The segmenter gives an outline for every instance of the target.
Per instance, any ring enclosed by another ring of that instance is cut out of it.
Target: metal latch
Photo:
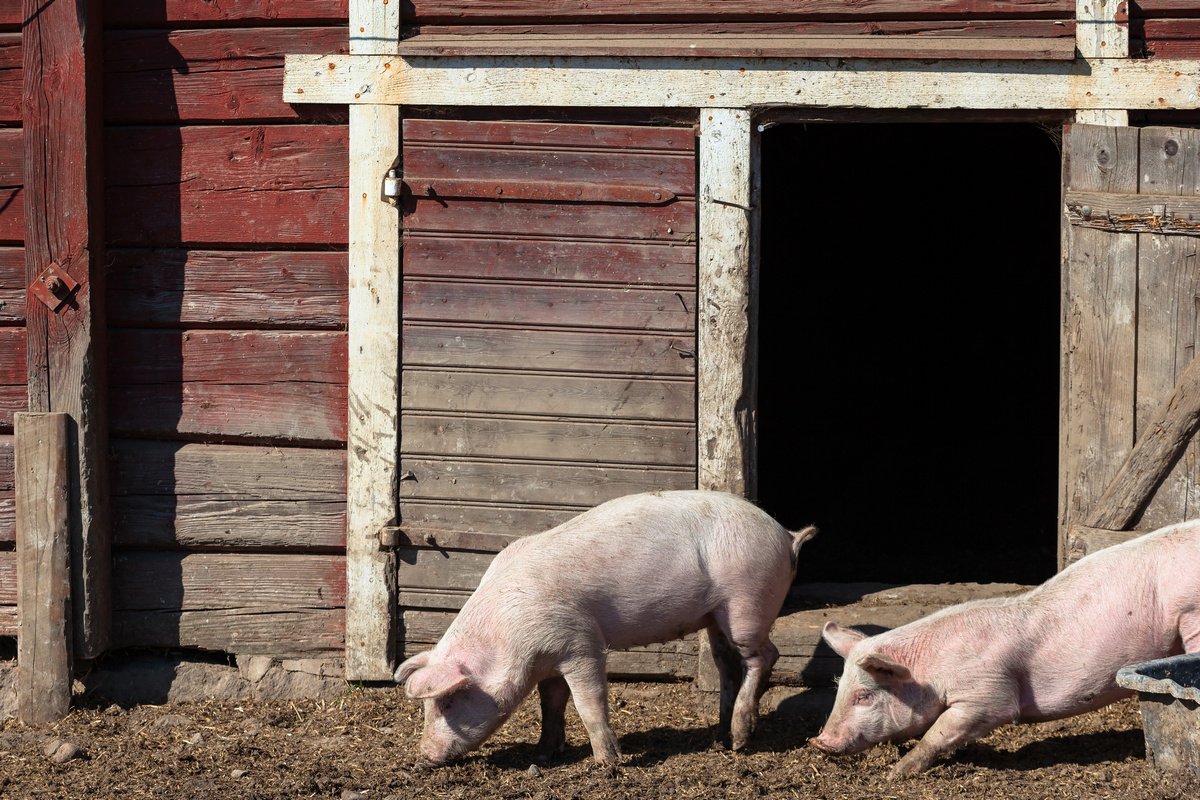
[[[75,280],[55,262],[51,262],[46,268],[28,287],[30,294],[37,298],[53,312],[57,312],[62,306],[68,302],[80,284]]]
[[[396,205],[403,192],[403,183],[398,174],[398,170],[392,167],[387,173],[383,180],[382,195],[388,199],[389,204]]]

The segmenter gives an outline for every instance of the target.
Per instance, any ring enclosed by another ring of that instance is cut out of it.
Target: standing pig
[[[871,638],[827,622],[822,637],[846,661],[832,713],[812,745],[833,755],[859,752],[876,743],[922,736],[921,741],[893,767],[892,776],[906,776],[922,771],[937,759],[1009,722],[1036,722],[1062,718],[1096,709],[1132,693],[1115,684],[1115,672],[1128,663],[1200,651],[1200,520],[1167,527],[1085,557],[1038,587],[1018,596],[963,603]]]
[[[767,637],[792,581],[801,545],[817,532],[813,527],[791,534],[754,505],[733,495],[704,491],[671,491],[631,495],[606,502],[546,532],[513,542],[492,561],[479,585],[436,646],[403,662],[394,675],[409,697],[424,700],[425,725],[419,750],[431,761],[442,764],[478,746],[507,719],[536,684],[539,691],[542,719],[538,755],[544,759],[565,746],[565,706],[570,695],[589,736],[596,762],[613,767],[619,760],[618,744],[608,722],[606,651],[672,640],[706,627],[721,678],[720,729],[723,736],[732,729],[732,748],[744,746],[757,720],[757,705],[779,653]],[[734,681],[742,679],[735,703]]]

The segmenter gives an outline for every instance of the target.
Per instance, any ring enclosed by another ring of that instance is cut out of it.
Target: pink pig
[[[1062,718],[1093,710],[1130,694],[1115,683],[1117,669],[1130,663],[1200,650],[1200,520],[1170,526],[1085,557],[1038,587],[1018,596],[964,603],[870,638],[828,622],[823,629],[824,640],[846,660],[832,713],[812,745],[831,754],[857,753],[879,742],[923,737],[893,768],[892,776],[907,776],[925,770],[937,759],[1009,722],[1036,722]]]
[[[767,637],[794,576],[800,546],[817,532],[813,527],[791,534],[754,505],[733,495],[706,491],[671,491],[631,495],[606,502],[546,532],[515,541],[492,560],[479,585],[435,647],[405,660],[394,674],[411,698],[424,700],[425,725],[419,750],[431,761],[442,764],[478,746],[506,720],[536,684],[539,692],[542,717],[538,756],[545,759],[565,747],[565,706],[570,695],[589,736],[596,762],[613,767],[619,761],[618,744],[608,722],[606,656],[607,651],[672,640],[706,627],[721,677],[720,729],[723,736],[731,730],[734,750],[744,745],[757,721],[757,705],[779,653]],[[734,700],[735,680],[742,684]]]

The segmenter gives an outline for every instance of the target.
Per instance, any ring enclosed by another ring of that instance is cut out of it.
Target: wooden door
[[[401,411],[401,542],[398,582],[405,650],[410,653],[433,643],[472,591],[494,553],[514,538],[543,531],[611,497],[646,490],[696,486],[696,154],[694,129],[576,124],[407,119],[403,128],[404,218]]]
[[[1162,127],[1140,128],[1076,125],[1067,127],[1064,138],[1063,400],[1061,434],[1060,563],[1065,565],[1087,553],[1164,525],[1200,516],[1200,482],[1196,462],[1195,421],[1184,406],[1196,404],[1191,374],[1185,371],[1196,353],[1200,296],[1200,130]]]

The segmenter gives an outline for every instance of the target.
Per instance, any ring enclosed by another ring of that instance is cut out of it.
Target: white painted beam
[[[1076,48],[1080,56],[1088,59],[1099,58],[1127,58],[1130,53],[1128,24],[1121,24],[1117,21],[1127,13],[1127,0],[1077,0],[1076,21]],[[1119,126],[1128,125],[1128,112],[1124,109],[1085,109],[1077,111],[1075,120],[1080,123]]]
[[[400,214],[382,195],[382,181],[388,169],[398,160],[400,143],[400,107],[357,105],[350,108],[348,397],[349,405],[347,471],[347,592],[345,626],[347,680],[391,680],[396,652],[396,562],[392,552],[381,548],[380,531],[398,523]],[[352,54],[395,51],[400,33],[399,3],[386,0],[352,0],[350,12]]]
[[[408,57],[336,55],[288,55],[283,97],[290,102],[472,106],[724,107],[821,106],[851,108],[1008,109],[1187,109],[1200,107],[1200,61],[1105,59],[1069,61],[915,61],[911,60],[556,57]]]

